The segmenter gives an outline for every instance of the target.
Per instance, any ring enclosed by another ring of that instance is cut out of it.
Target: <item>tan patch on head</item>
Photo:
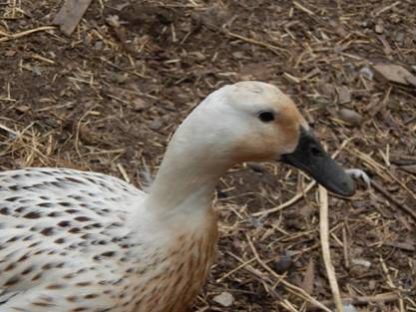
[[[279,129],[280,136],[279,140],[279,144],[283,153],[291,152],[295,149],[299,139],[300,126],[305,126],[306,122],[294,103],[289,99],[286,105],[281,105],[276,120],[277,125]]]
[[[249,161],[266,161],[271,159],[276,153],[277,156],[278,141],[274,135],[260,135],[256,132],[245,137],[242,141],[237,143],[233,151],[233,161],[237,163]]]
[[[298,144],[301,126],[307,127],[307,123],[302,116],[296,106],[290,98],[282,94],[274,103],[276,114],[276,120],[266,127],[259,127],[255,129],[241,141],[236,144],[233,154],[235,162],[277,160],[280,155],[293,152]]]

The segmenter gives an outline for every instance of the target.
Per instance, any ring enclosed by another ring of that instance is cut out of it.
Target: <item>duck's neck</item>
[[[152,210],[162,218],[168,218],[171,216],[203,216],[207,210],[211,208],[212,196],[216,185],[221,175],[229,168],[229,164],[214,155],[206,148],[195,146],[191,146],[186,142],[179,142],[179,144],[171,144],[167,151],[158,173],[145,202],[146,209]]]

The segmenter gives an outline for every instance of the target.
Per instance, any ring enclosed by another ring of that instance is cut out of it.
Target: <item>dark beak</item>
[[[311,132],[310,132],[301,127],[301,132],[298,145],[293,153],[283,155],[281,159],[284,162],[302,170],[311,176],[319,183],[330,191],[343,196],[350,196],[354,194],[355,190],[355,184],[352,178],[345,171],[345,170],[336,163],[323,148]]]

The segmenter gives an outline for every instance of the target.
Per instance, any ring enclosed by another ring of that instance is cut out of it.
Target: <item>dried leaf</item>
[[[342,86],[336,89],[338,94],[338,99],[340,104],[345,104],[351,102],[351,94],[347,86]]]
[[[53,24],[60,25],[60,28],[63,33],[68,36],[72,34],[84,14],[89,6],[92,0],[74,0],[72,1],[66,0],[60,10],[53,20]]]
[[[407,70],[400,65],[390,64],[378,64],[373,67],[377,78],[381,80],[404,85],[412,85],[416,87],[416,77]]]

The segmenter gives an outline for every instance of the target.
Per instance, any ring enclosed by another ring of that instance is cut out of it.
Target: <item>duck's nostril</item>
[[[311,154],[316,157],[321,156],[322,154],[321,150],[317,147],[316,146],[312,146],[310,149]]]

